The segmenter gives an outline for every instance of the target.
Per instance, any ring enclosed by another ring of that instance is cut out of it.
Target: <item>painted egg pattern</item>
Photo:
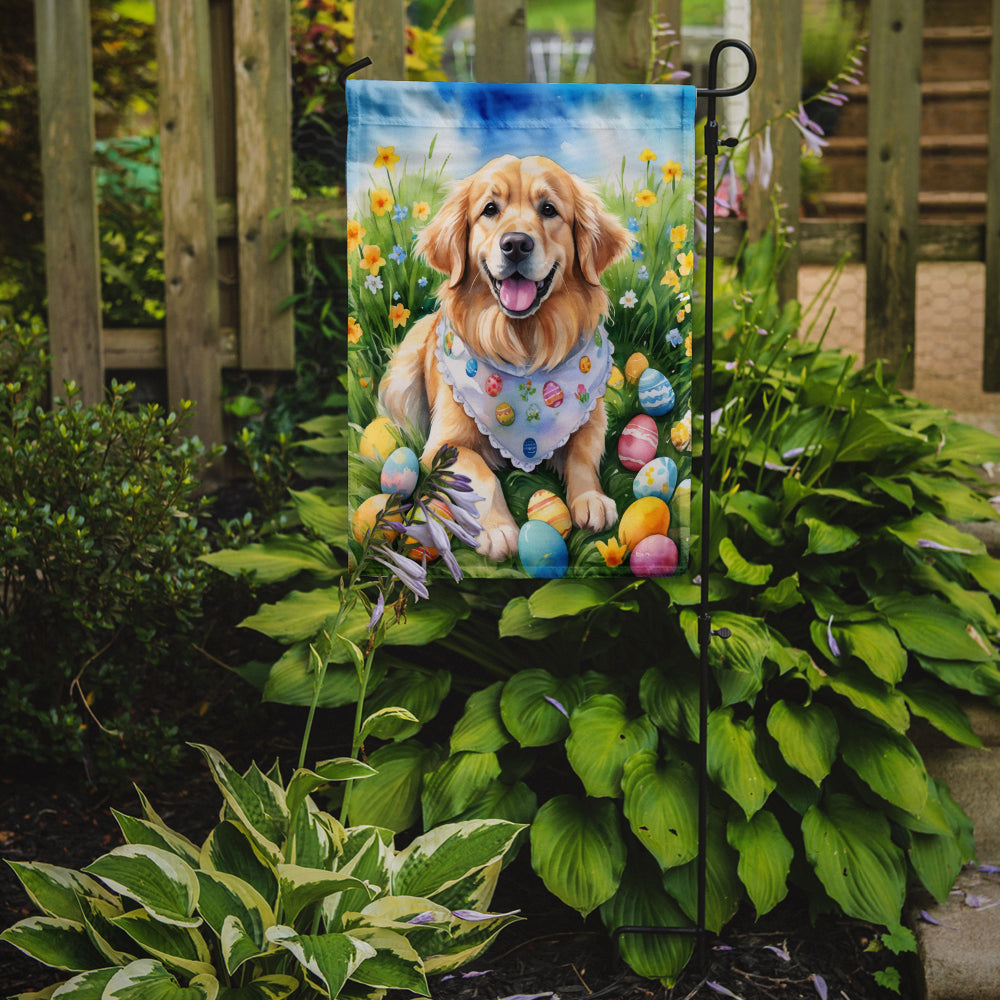
[[[388,417],[380,416],[367,425],[362,434],[359,444],[360,454],[364,457],[384,461],[399,445],[396,428],[392,421]]]
[[[579,366],[580,371],[585,374],[589,372],[592,364],[591,359],[587,356],[580,357]]]
[[[645,356],[638,352],[636,352],[629,357],[625,365],[624,376],[627,382],[632,385],[636,385],[639,381],[642,374],[648,369],[649,365],[648,361]]]
[[[488,395],[495,397],[503,390],[503,381],[500,375],[496,373],[492,373],[487,377],[485,384],[485,390]]]
[[[471,359],[467,362],[465,370],[467,377],[474,378],[478,369],[478,364],[475,359]]]
[[[647,368],[641,374],[638,381],[638,397],[640,405],[645,412],[653,416],[660,416],[670,411],[674,407],[675,395],[673,389],[665,375],[655,369]]]
[[[663,534],[653,534],[644,538],[637,543],[629,558],[629,566],[633,575],[639,577],[653,577],[673,575],[676,571],[679,560],[678,548],[673,540]]]
[[[618,448],[619,461],[628,471],[637,472],[648,462],[654,458],[658,445],[658,428],[653,418],[645,414],[641,414],[629,420],[619,437]]]
[[[416,454],[409,448],[404,446],[397,449],[391,453],[383,466],[380,479],[381,488],[384,493],[399,494],[405,497],[409,497],[415,488],[417,483],[419,472],[419,464]]]
[[[676,464],[670,457],[661,456],[653,459],[640,468],[633,483],[633,492],[636,498],[649,497],[658,497],[668,503],[672,496],[677,483],[678,471]]]
[[[498,423],[504,426],[509,426],[514,422],[515,414],[512,406],[508,403],[504,402],[499,404],[496,409],[495,413]]]
[[[624,384],[624,377],[620,369],[616,366],[612,366],[609,376],[607,385],[613,389],[621,389]]]
[[[369,497],[359,505],[352,518],[351,528],[353,536],[359,544],[363,544],[366,535],[374,529],[377,520],[391,498],[388,493],[381,493]],[[394,534],[390,529],[380,529],[377,541],[390,541]]]
[[[643,497],[630,504],[621,517],[618,529],[619,542],[631,551],[643,538],[656,534],[666,535],[670,525],[670,511],[666,502],[657,497]]]
[[[549,490],[540,489],[531,496],[527,509],[527,516],[529,521],[534,520],[545,522],[557,530],[562,538],[567,538],[571,532],[572,524],[569,509],[561,498]]]
[[[537,453],[537,443],[534,438],[528,437],[523,441],[522,450],[525,458],[530,459],[534,458]]]
[[[545,382],[542,392],[543,400],[546,406],[553,408],[559,407],[562,403],[564,398],[563,392],[559,385],[553,380]]]
[[[560,534],[553,526],[541,520],[529,520],[520,527],[518,539],[518,555],[525,570],[532,578],[560,578],[565,574],[568,567],[568,550],[565,542]]]

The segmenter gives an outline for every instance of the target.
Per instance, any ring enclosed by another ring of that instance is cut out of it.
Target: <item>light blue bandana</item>
[[[582,334],[568,357],[555,367],[529,372],[527,366],[519,367],[493,362],[473,353],[442,315],[437,326],[436,356],[438,369],[452,388],[454,396],[496,449],[516,467],[527,472],[550,457],[585,423],[604,392],[610,372],[614,349],[602,325],[594,332]]]

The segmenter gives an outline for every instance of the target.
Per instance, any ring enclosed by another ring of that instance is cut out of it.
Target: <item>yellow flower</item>
[[[672,182],[678,180],[683,176],[683,170],[681,164],[672,160],[668,160],[661,168],[665,182]]]
[[[377,276],[380,268],[386,265],[386,260],[382,257],[380,248],[376,245],[364,245],[362,253],[363,258],[360,266],[364,269],[369,270],[373,276]]]
[[[365,377],[361,377],[359,380],[359,384],[361,388],[367,389],[370,384],[370,378]]]
[[[687,227],[685,223],[675,227],[671,227],[670,234],[670,238],[675,249],[680,249],[687,237]]]
[[[348,262],[347,267],[347,279],[349,283],[352,278],[352,268],[350,262]]]
[[[405,326],[407,318],[410,316],[410,310],[405,308],[402,303],[396,303],[391,307],[389,315],[394,327]]]
[[[653,204],[658,200],[656,196],[650,189],[644,189],[635,196],[635,203],[640,207],[647,207]]]
[[[639,155],[640,162],[641,161],[649,162],[657,159],[657,155],[647,148],[644,148]]]
[[[387,189],[377,189],[371,193],[371,209],[375,215],[380,217],[393,207],[394,201],[392,194]]]
[[[671,442],[676,449],[680,451],[688,449],[691,443],[691,415],[689,411],[682,419],[673,425],[670,432]]]
[[[413,206],[413,210],[414,218],[420,221],[427,220],[430,210],[428,202],[416,202]]]
[[[684,277],[691,274],[694,265],[693,260],[693,250],[686,253],[678,253],[677,258],[680,276]]]
[[[607,543],[599,541],[594,541],[607,567],[615,567],[621,565],[629,550],[627,546],[619,544],[615,538],[610,538]]]
[[[684,306],[677,312],[676,317],[676,321],[679,323],[683,322],[684,318],[690,310],[690,306]]]
[[[349,343],[357,343],[361,338],[363,334],[363,330],[355,318],[348,316],[347,337]]]
[[[349,253],[353,253],[359,245],[366,231],[357,220],[348,220],[347,225],[347,248]]]
[[[387,146],[385,147],[377,146],[377,156],[374,162],[374,167],[385,167],[389,171],[393,170],[396,163],[400,160],[400,156],[394,152],[394,146]]]
[[[672,269],[668,269],[661,280],[660,284],[669,286],[675,292],[679,290],[680,284],[680,280],[676,271]]]
[[[692,336],[693,335],[689,334],[685,339],[685,350],[686,356],[691,357],[692,355]]]

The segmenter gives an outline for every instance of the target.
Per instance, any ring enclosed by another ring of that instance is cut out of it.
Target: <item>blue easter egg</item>
[[[384,464],[381,472],[380,483],[382,492],[392,494],[398,494],[405,498],[409,497],[413,492],[417,484],[419,473],[419,463],[416,455],[412,449],[404,446],[398,448],[389,455]]]
[[[471,378],[475,377],[478,369],[478,365],[476,359],[471,359],[467,361],[465,370],[467,377]]]
[[[633,492],[636,498],[651,497],[657,497],[665,502],[669,502],[677,484],[678,470],[674,461],[668,457],[662,456],[653,459],[642,466],[636,475],[633,484]]]
[[[537,452],[537,443],[533,437],[527,437],[523,443],[522,448],[524,456],[529,459],[533,458]]]
[[[653,368],[647,368],[641,373],[638,383],[638,401],[643,410],[651,416],[660,416],[666,414],[673,408],[675,400],[674,390],[665,375]]]
[[[557,529],[545,521],[529,520],[520,527],[518,542],[518,554],[525,571],[533,578],[560,578],[566,573],[568,566],[568,550],[565,542]]]

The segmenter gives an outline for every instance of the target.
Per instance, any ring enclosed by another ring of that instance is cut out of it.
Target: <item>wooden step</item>
[[[926,27],[923,33],[923,51],[921,63],[921,78],[925,83],[966,80],[988,80],[990,75],[990,51],[992,31],[989,25],[959,26],[949,26]]]
[[[985,217],[986,201],[986,192],[920,192],[918,201],[920,218],[927,221],[938,220],[960,221],[981,223]],[[825,216],[830,218],[864,220],[866,216],[867,196],[863,191],[849,192],[830,192],[817,196],[816,200]]]
[[[923,18],[925,28],[951,25],[959,22],[964,25],[989,25],[991,21],[991,0],[924,0],[924,11]]]

